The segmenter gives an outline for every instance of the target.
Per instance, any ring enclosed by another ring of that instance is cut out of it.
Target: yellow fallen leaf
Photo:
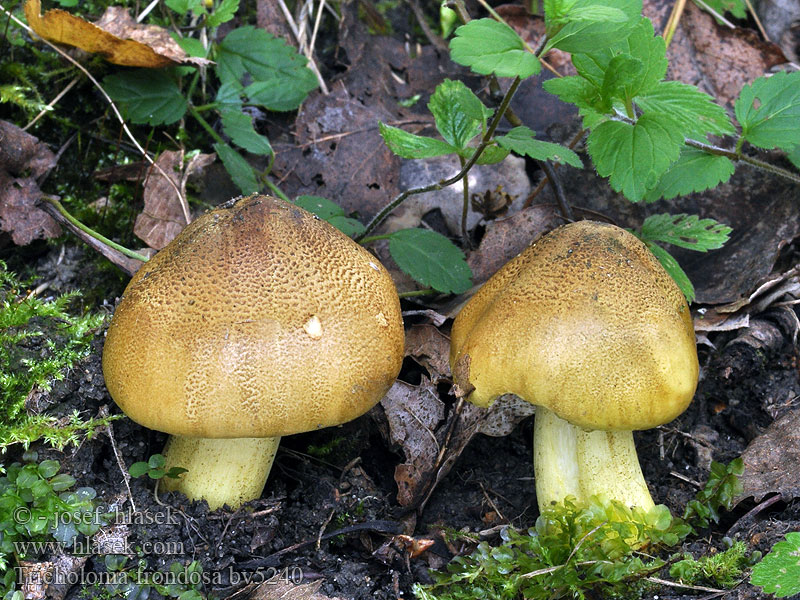
[[[165,30],[159,27],[137,24],[123,8],[111,7],[96,25],[60,9],[52,9],[41,15],[41,0],[27,0],[24,8],[26,17],[30,26],[38,35],[52,42],[73,46],[88,52],[99,54],[111,63],[128,66],[158,68],[185,62],[198,62],[198,59],[190,59]]]

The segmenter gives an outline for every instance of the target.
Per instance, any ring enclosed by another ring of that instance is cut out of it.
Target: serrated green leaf
[[[700,219],[697,215],[679,214],[658,214],[647,217],[641,226],[641,236],[643,240],[663,242],[691,250],[702,252],[720,248],[728,241],[732,228],[711,219]]]
[[[252,167],[243,157],[227,144],[221,143],[214,143],[214,149],[234,183],[241,190],[242,194],[247,195],[257,193],[260,188],[255,174]]]
[[[450,43],[451,58],[454,62],[469,67],[476,73],[487,75],[493,73],[500,77],[515,77],[526,78],[541,71],[541,65],[537,57],[525,49],[523,41],[511,27],[488,18],[474,20],[456,29],[455,36]]]
[[[174,33],[169,33],[172,38],[189,56],[205,58],[207,55],[207,51],[200,40],[196,38],[186,36],[182,37]]]
[[[137,124],[166,125],[176,122],[186,113],[188,105],[177,84],[166,72],[152,69],[137,69],[122,72],[103,78],[103,88],[121,109],[125,117]]]
[[[234,16],[239,7],[239,0],[222,0],[222,1],[212,14],[209,15],[206,22],[209,27],[213,28],[217,27],[221,24],[231,20]]]
[[[556,0],[545,2],[545,20],[548,39],[544,52],[552,48],[558,48],[569,53],[584,53],[599,50],[624,39],[628,34],[629,28],[642,12],[642,0],[609,0],[601,4],[593,0],[584,0],[572,1]]]
[[[486,165],[495,164],[502,161],[508,156],[509,152],[507,149],[494,145],[488,145],[483,151],[476,162],[479,165]],[[457,153],[468,161],[472,156],[476,149],[471,147],[467,147]]]
[[[481,132],[491,112],[480,100],[462,81],[446,79],[438,85],[428,104],[428,108],[434,117],[437,129],[444,139],[451,145],[459,149],[465,148],[469,141]]]
[[[667,114],[681,122],[686,138],[704,139],[709,134],[720,135],[731,134],[735,131],[725,109],[714,102],[713,98],[693,86],[676,81],[662,81],[645,94],[637,97],[635,103],[645,112],[659,112]]]
[[[447,238],[433,231],[420,229],[405,229],[394,232],[389,239],[389,250],[393,259],[402,270],[416,281],[423,285],[444,293],[463,294],[471,285],[471,271],[465,260],[464,253]]]
[[[780,599],[800,593],[800,532],[790,532],[786,534],[785,539],[775,544],[770,552],[757,564],[753,568],[750,580],[751,584],[762,587],[765,592],[773,594]]]
[[[684,143],[678,123],[666,116],[645,114],[633,125],[618,121],[606,121],[593,129],[587,139],[587,148],[598,173],[604,177],[609,177],[609,182],[614,190],[622,192],[630,201],[637,202],[643,198],[647,190],[655,186],[659,179],[679,156]]]
[[[190,11],[196,14],[205,14],[205,9],[202,0],[165,0],[165,5],[175,12],[183,16],[187,15]]]
[[[578,73],[592,83],[598,90],[602,89],[611,62],[618,56],[626,56],[641,61],[642,69],[624,87],[629,98],[645,93],[652,89],[664,78],[668,64],[666,57],[666,45],[664,39],[655,35],[652,24],[649,19],[642,17],[629,31],[628,36],[617,42],[598,49],[590,53],[574,54],[572,60]]]
[[[742,128],[742,136],[750,143],[761,148],[770,149],[777,147],[787,151],[800,144],[800,70],[791,73],[780,72],[768,78],[764,77],[759,78],[750,85],[743,88],[735,104],[735,115]]]
[[[215,100],[218,105],[220,110],[231,110],[229,109],[241,110],[242,105],[241,94],[243,90],[243,86],[237,82],[228,82],[219,87]]]
[[[606,110],[611,107],[611,98],[632,98],[638,93],[637,82],[645,68],[641,60],[623,53],[612,58],[605,72],[603,82],[600,89],[601,97],[607,100]]]
[[[308,195],[301,195],[295,199],[294,203],[299,206],[323,219],[347,235],[352,237],[362,234],[365,228],[359,221],[348,216],[340,206],[332,201],[323,197]]]
[[[414,159],[428,158],[456,153],[458,149],[446,142],[433,138],[415,135],[393,126],[387,125],[381,122],[379,126],[380,133],[390,150],[395,154],[403,158]]]
[[[589,108],[595,105],[597,100],[599,100],[599,90],[583,77],[577,76],[565,76],[567,77],[555,78],[544,81],[542,85],[546,91],[559,97],[562,101],[574,104],[580,108]]]
[[[684,295],[688,303],[692,303],[695,298],[695,290],[693,285],[683,269],[671,254],[659,245],[645,241],[648,248],[656,257],[664,268],[666,272],[670,275]]]
[[[252,153],[262,155],[268,155],[272,154],[272,149],[268,139],[255,131],[252,120],[250,115],[235,109],[226,109],[220,111],[222,127],[225,134],[229,136],[234,144]]]
[[[570,149],[558,144],[537,140],[533,131],[524,126],[519,126],[510,130],[506,135],[496,137],[497,143],[502,147],[522,155],[526,155],[536,160],[549,160],[560,163],[564,163],[580,169],[584,166],[577,154]]]
[[[668,200],[680,196],[713,188],[720,184],[729,180],[735,170],[735,164],[727,157],[714,155],[695,148],[685,147],[677,161],[673,163],[661,177],[656,185],[645,194],[644,198],[645,202],[653,202],[663,198]]]
[[[219,46],[217,54],[217,73],[222,83],[241,83],[245,74],[249,74],[252,82],[244,91],[253,103],[260,104],[270,110],[285,111],[296,109],[309,93],[317,87],[317,80],[314,74],[306,67],[307,59],[282,40],[274,37],[264,30],[248,26],[235,29],[228,34]]]

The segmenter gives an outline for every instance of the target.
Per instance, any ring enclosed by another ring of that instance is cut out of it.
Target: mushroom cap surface
[[[276,437],[343,423],[362,415],[381,399],[400,371],[403,356],[404,334],[398,295],[389,274],[374,256],[328,223],[294,205],[269,196],[255,195],[222,206],[196,219],[138,271],[127,286],[109,327],[103,353],[103,372],[111,397],[130,418],[146,427],[176,435],[211,438]]]
[[[544,406],[569,422],[584,429],[623,430],[647,429],[671,421],[685,410],[694,395],[698,376],[698,361],[690,311],[682,292],[645,245],[625,229],[597,222],[583,221],[560,227],[538,240],[500,269],[459,312],[452,329],[450,359],[458,391],[474,404],[486,407],[502,394],[513,393],[533,404]]]

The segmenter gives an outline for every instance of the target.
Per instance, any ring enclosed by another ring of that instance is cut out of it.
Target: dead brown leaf
[[[97,23],[93,24],[60,9],[52,9],[41,15],[41,0],[27,0],[24,9],[29,25],[40,36],[50,41],[79,48],[87,52],[99,54],[112,63],[119,65],[152,68],[158,68],[181,63],[205,64],[210,61],[189,57],[171,37],[165,29],[155,26],[137,24],[122,7],[110,7]]]
[[[156,163],[170,178],[174,186],[155,168],[151,169],[144,183],[144,209],[135,220],[134,233],[149,246],[158,250],[167,245],[186,226],[187,222],[181,202],[175,192],[176,186],[181,192],[181,196],[185,198],[185,189],[188,178],[214,162],[215,154],[197,154],[184,166],[183,153],[179,151],[166,151],[161,154]]]
[[[250,584],[230,597],[230,600],[343,600],[340,598],[327,596],[319,592],[324,580],[319,580],[308,583],[298,584],[286,580],[281,574],[259,584]]]
[[[800,409],[794,409],[771,424],[765,433],[752,441],[743,454],[744,472],[740,480],[743,488],[742,494],[736,499],[736,503],[751,496],[757,503],[768,494],[779,493],[785,501],[800,497],[800,470],[795,467],[800,461]]]
[[[761,40],[757,32],[744,28],[731,29],[717,24],[713,17],[699,8],[693,2],[688,2],[667,52],[669,63],[668,79],[673,79],[698,86],[702,90],[714,96],[721,104],[730,106],[743,86],[766,73],[772,66],[786,62],[786,58],[777,45]],[[655,23],[657,33],[661,33],[659,25],[664,23],[674,4],[673,0],[652,0],[644,3],[643,13]]]
[[[436,389],[427,378],[423,378],[420,386],[414,386],[401,381],[396,381],[381,402],[389,423],[391,443],[401,446],[407,462],[396,466],[395,479],[398,485],[398,502],[403,506],[409,506],[420,493],[420,486],[426,484],[430,474],[431,468],[436,462],[439,451],[439,442],[435,433],[437,427],[444,418],[444,405],[438,396]]]
[[[16,126],[5,121],[0,121],[0,230],[10,233],[14,244],[25,245],[36,239],[52,238],[61,234],[61,229],[52,217],[38,207],[37,203],[42,195],[36,180],[54,167],[56,163],[55,156],[46,145]]]
[[[550,205],[534,205],[512,216],[495,220],[487,225],[485,234],[476,250],[469,253],[467,261],[472,270],[474,283],[482,283],[487,280],[507,262],[518,254],[539,237],[563,223],[555,207]]]
[[[448,380],[450,376],[449,355],[450,341],[437,327],[427,324],[414,325],[406,331],[405,344],[405,355],[411,357],[419,364],[426,368],[429,377],[434,385],[439,383],[443,379]]]

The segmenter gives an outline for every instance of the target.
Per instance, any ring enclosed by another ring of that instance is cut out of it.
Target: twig
[[[760,32],[766,41],[769,42],[771,41],[759,17],[750,0],[744,0],[746,5],[758,28]]]
[[[116,444],[111,423],[108,423],[105,427],[105,431],[109,438],[111,445],[118,467],[122,474],[123,479],[131,505],[132,510],[134,513],[138,512],[133,497],[130,486],[130,476]],[[109,414],[108,407],[104,404],[99,411],[101,417],[107,417]]]
[[[300,51],[304,50],[302,42],[301,43],[302,36],[296,23],[284,0],[278,0],[279,6],[295,38],[300,46]],[[321,90],[324,95],[328,95],[329,91],[325,82],[313,57],[309,52],[306,55],[309,61],[310,67],[317,77]]]
[[[79,80],[77,76],[72,79],[62,91],[58,93],[56,97],[45,107],[21,130],[26,131],[31,127],[45,114],[52,109],[59,100],[72,89]]]
[[[725,535],[729,537],[739,530],[757,515],[761,512],[780,501],[784,499],[781,494],[776,494],[758,504],[739,519],[729,528]]]
[[[87,69],[66,53],[48,40],[36,34],[31,27],[21,21],[0,4],[0,9],[5,14],[19,26],[29,33],[33,37],[37,37],[86,75],[88,79],[92,82],[101,93],[110,106],[126,134],[137,149],[153,167],[161,173],[175,191],[181,205],[187,223],[191,222],[191,217],[186,199],[183,196],[177,186],[161,167],[146,153],[144,149],[135,138],[126,123],[114,102],[97,80],[91,74]]]
[[[567,222],[575,222],[574,216],[566,197],[562,186],[560,180],[557,176],[554,168],[549,160],[543,160],[539,163],[545,172],[550,183],[557,201],[561,215]]]
[[[678,583],[654,577],[648,577],[644,580],[667,586],[693,590],[710,592],[715,593],[727,593],[727,590],[723,590],[702,586],[697,586]]]
[[[663,37],[665,40],[667,47],[670,44],[684,11],[686,3],[686,0],[676,0],[673,6],[673,8],[666,26],[663,33]]]
[[[418,0],[406,0],[408,4],[415,16],[418,24],[428,40],[435,48],[441,52],[448,52],[448,46],[441,37],[437,35],[432,31],[420,6]]]

